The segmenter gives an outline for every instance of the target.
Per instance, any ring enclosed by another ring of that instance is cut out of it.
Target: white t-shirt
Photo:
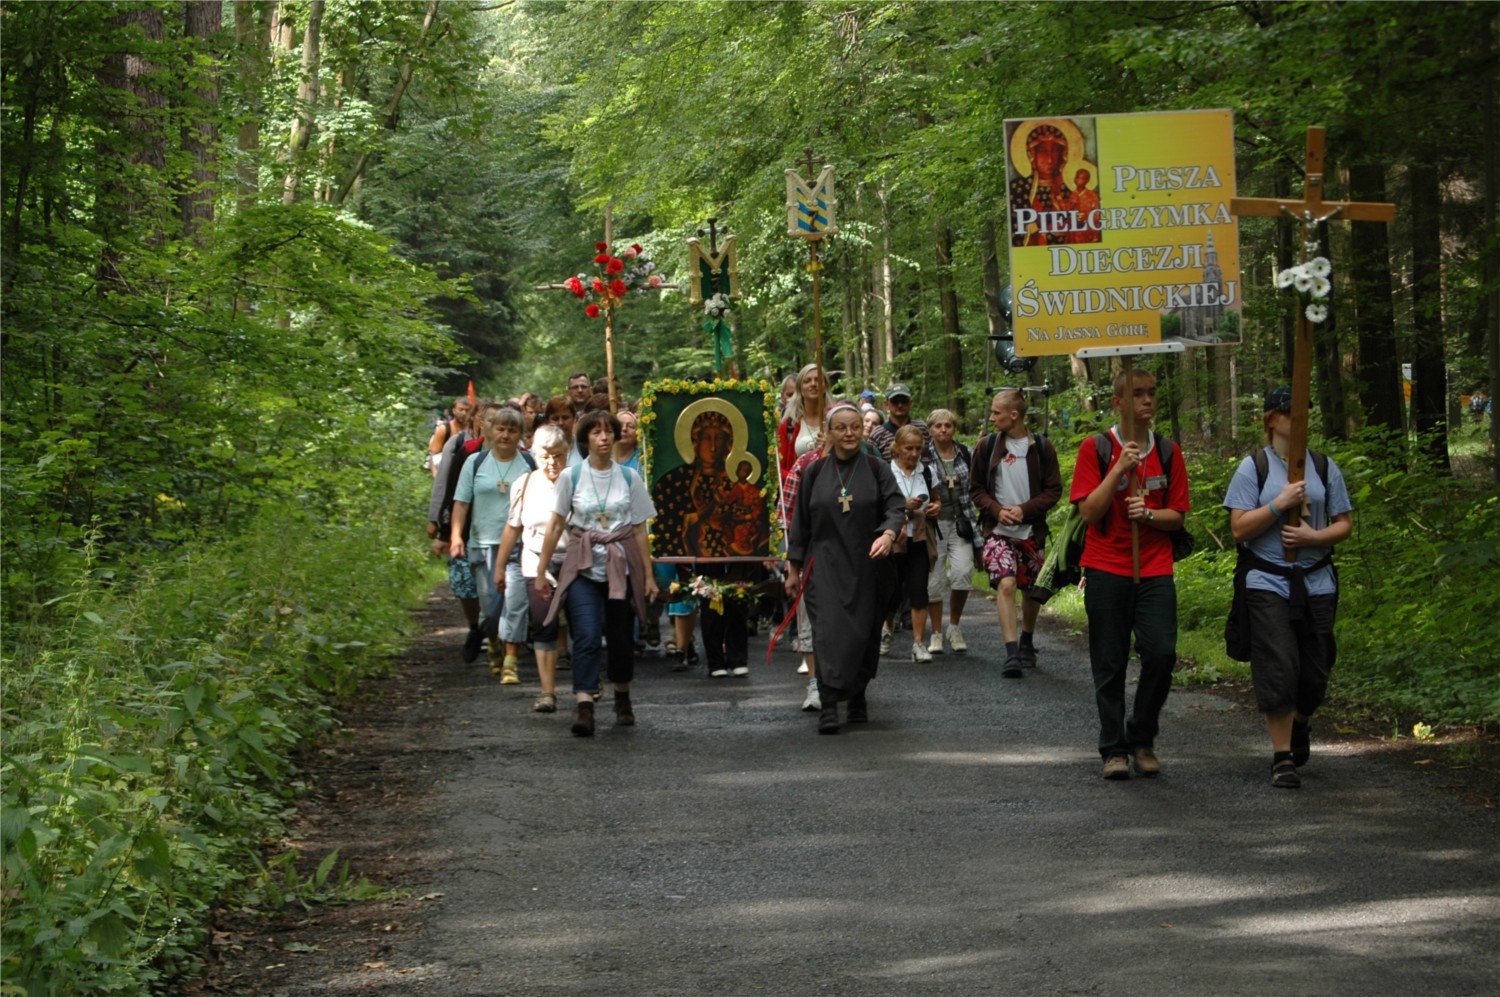
[[[552,510],[567,520],[568,525],[605,532],[611,532],[624,526],[644,524],[656,516],[656,511],[642,478],[612,462],[608,471],[599,471],[586,462],[575,470],[571,468],[565,471],[556,483],[556,499]],[[607,552],[604,545],[596,543],[593,547],[593,567],[586,575],[598,582],[606,579]]]
[[[991,490],[1001,506],[1018,506],[1030,500],[1031,496],[1027,460],[1032,438],[1028,435],[1022,438],[1004,437],[1006,452],[996,464]],[[1033,531],[1032,525],[1023,523],[1014,525],[998,524],[993,529],[994,534],[1015,539],[1029,539]]]
[[[814,447],[817,442],[818,426],[805,418],[799,421],[797,434],[794,441],[794,452],[799,458]]]
[[[555,484],[547,479],[545,474],[539,470],[522,477],[514,487],[508,524],[520,529],[521,557],[522,574],[533,579],[539,575],[539,554],[555,505]],[[554,561],[560,561],[569,541],[569,533],[563,532],[555,548]]]

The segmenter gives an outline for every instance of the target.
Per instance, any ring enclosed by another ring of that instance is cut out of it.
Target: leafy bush
[[[395,463],[318,504],[268,503],[238,538],[189,544],[153,558],[140,555],[125,585],[99,557],[96,532],[69,554],[71,586],[52,608],[52,624],[18,629],[6,643],[0,909],[5,924],[4,981],[32,993],[111,993],[158,989],[195,964],[209,904],[239,895],[251,901],[283,900],[300,885],[284,858],[264,867],[259,850],[278,838],[291,801],[302,789],[295,758],[300,743],[333,725],[322,692],[348,690],[358,676],[382,665],[407,623],[407,609],[429,589],[434,577],[407,535],[423,478]],[[315,895],[330,895],[331,864],[300,884]],[[348,884],[347,868],[331,886]]]

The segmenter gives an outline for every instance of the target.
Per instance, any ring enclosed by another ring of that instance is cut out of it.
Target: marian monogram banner
[[[1082,348],[1142,345],[1177,339],[1188,345],[1216,345],[1239,341],[1241,300],[1238,226],[1228,204],[1235,194],[1232,115],[1227,109],[1011,120],[1006,122],[1008,208],[1015,353],[1023,355],[1066,354]]]
[[[834,166],[828,165],[823,167],[814,185],[810,187],[795,170],[786,169],[787,189],[788,235],[816,239],[838,232],[835,218],[836,200],[834,192]]]

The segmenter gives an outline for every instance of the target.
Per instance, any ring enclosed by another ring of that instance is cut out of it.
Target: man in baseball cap
[[[930,433],[925,421],[911,418],[912,394],[908,387],[901,383],[894,383],[885,390],[888,412],[885,428],[894,435],[901,426],[912,424],[922,432],[925,444],[930,444],[931,440]]]

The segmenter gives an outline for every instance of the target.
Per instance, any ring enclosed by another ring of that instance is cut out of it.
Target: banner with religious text
[[[1238,226],[1228,204],[1235,193],[1233,119],[1228,109],[1006,120],[1005,124],[1014,345],[1020,355],[1067,354],[1083,348],[1140,345],[1179,340],[1189,346],[1229,344],[1239,341],[1241,298]]]
[[[658,514],[651,527],[652,551],[655,558],[723,558],[764,559],[772,554],[775,525],[772,514],[778,484],[774,426],[775,396],[768,381],[759,380],[669,381],[647,382],[641,399],[640,432],[645,443],[649,488]]]

